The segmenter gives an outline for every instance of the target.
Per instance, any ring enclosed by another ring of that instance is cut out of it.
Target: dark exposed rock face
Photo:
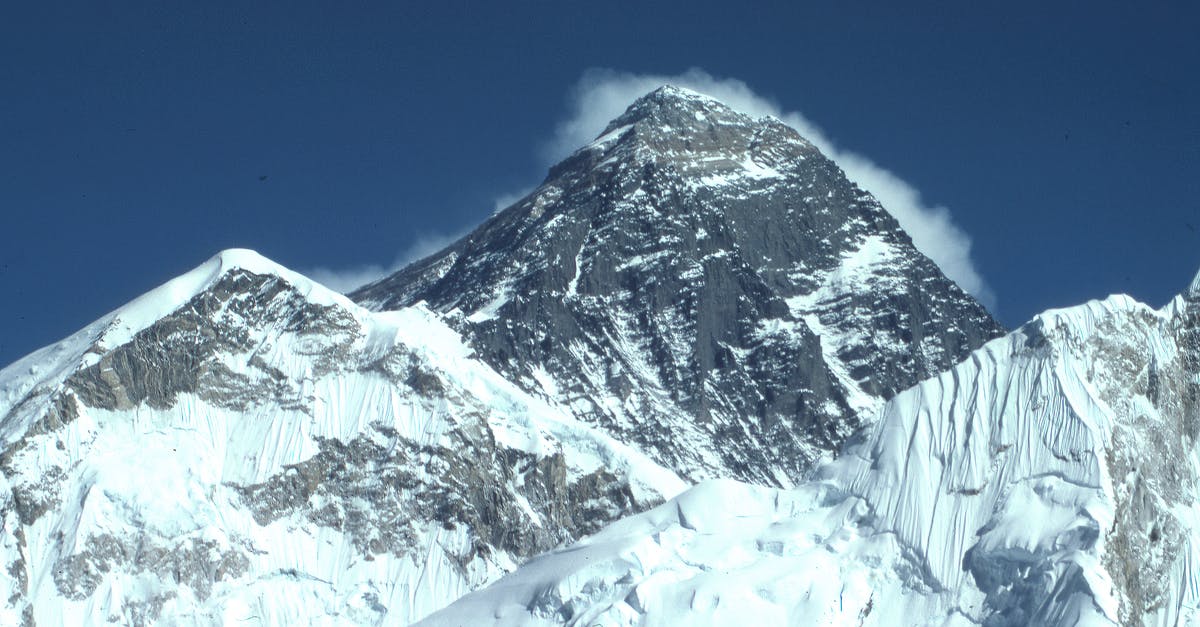
[[[57,588],[65,597],[81,601],[92,594],[105,574],[115,570],[131,573],[149,572],[175,585],[190,588],[201,600],[208,597],[215,582],[228,578],[236,578],[248,569],[248,560],[240,550],[224,549],[212,541],[198,540],[185,541],[173,546],[165,546],[148,537],[122,537],[107,534],[88,537],[82,549],[60,560],[53,574]],[[156,603],[161,606],[162,598]]]
[[[728,476],[766,484],[785,484],[802,476],[818,456],[837,449],[861,422],[861,410],[948,366],[1003,330],[993,318],[916,250],[893,218],[808,142],[778,120],[749,118],[703,96],[665,87],[637,101],[594,142],[553,168],[541,187],[448,248],[350,296],[373,309],[387,310],[423,301],[451,316],[487,362],[516,382],[571,406],[578,416],[648,450],[661,462],[691,477]]]
[[[388,553],[420,559],[419,532],[430,522],[448,529],[463,527],[476,539],[468,555],[448,555],[456,563],[464,564],[479,556],[488,557],[496,550],[524,559],[589,534],[625,512],[640,511],[657,504],[637,502],[626,481],[602,469],[570,480],[562,453],[540,458],[496,444],[491,438],[476,439],[460,428],[451,433],[452,447],[420,445],[378,425],[348,443],[323,439],[319,454],[259,484],[237,488],[258,522],[264,525],[297,512],[315,524],[347,533],[364,556]]]
[[[1110,475],[1120,479],[1113,484],[1115,510],[1111,529],[1107,529],[1104,565],[1121,597],[1120,617],[1122,624],[1147,624],[1155,612],[1173,613],[1171,587],[1176,559],[1187,553],[1195,531],[1194,522],[1178,514],[1194,507],[1200,479],[1192,462],[1200,429],[1200,294],[1192,290],[1181,298],[1179,316],[1159,333],[1173,340],[1177,349],[1170,360],[1160,360],[1149,348],[1155,339],[1148,333],[1131,337],[1127,330],[1110,325],[1100,327],[1087,346],[1094,354],[1103,355],[1114,374],[1100,390],[1102,397],[1112,408],[1119,421],[1106,456]],[[1156,320],[1146,315],[1144,325],[1149,328]]]
[[[157,409],[170,409],[179,393],[194,393],[218,407],[244,411],[249,406],[267,401],[298,404],[298,392],[284,375],[258,359],[249,361],[253,376],[233,371],[219,360],[221,355],[261,348],[250,335],[254,330],[307,335],[319,338],[318,372],[342,367],[347,359],[346,347],[357,338],[358,326],[354,319],[339,309],[309,303],[281,278],[237,270],[224,275],[218,283],[192,299],[184,307],[141,331],[129,342],[103,355],[97,363],[72,375],[66,383],[86,406],[109,409],[127,409],[142,403]]]

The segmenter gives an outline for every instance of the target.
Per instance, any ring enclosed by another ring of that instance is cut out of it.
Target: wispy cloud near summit
[[[679,75],[659,75],[637,74],[600,69],[587,71],[571,91],[568,116],[557,125],[553,138],[542,147],[542,156],[547,164],[555,162],[594,139],[609,121],[621,114],[634,100],[664,84],[672,84],[694,90],[720,100],[735,109],[756,116],[772,116],[791,126],[841,167],[850,179],[875,196],[911,237],[917,248],[937,263],[946,275],[988,306],[994,306],[995,296],[975,266],[970,256],[971,238],[953,222],[947,207],[927,204],[914,186],[862,155],[840,148],[816,125],[799,112],[785,110],[771,99],[756,93],[741,80],[715,77],[700,69],[691,69]]]
[[[437,234],[421,234],[387,266],[379,264],[368,264],[346,268],[315,267],[303,271],[305,275],[337,292],[346,293],[389,275],[403,268],[409,264],[439,251],[463,237],[468,231],[464,230],[449,235]]]
[[[691,69],[678,75],[648,75],[597,69],[587,71],[570,90],[567,115],[555,127],[552,137],[539,147],[542,166],[548,167],[594,139],[610,121],[618,116],[636,99],[665,84],[674,84],[711,96],[738,110],[754,116],[772,116],[791,126],[840,166],[851,180],[874,195],[911,237],[916,247],[934,261],[948,277],[988,306],[995,308],[995,295],[975,266],[971,256],[971,238],[954,223],[947,207],[926,203],[915,187],[863,155],[841,148],[819,127],[799,112],[784,109],[773,100],[758,94],[741,80],[715,77],[700,69]],[[312,277],[337,290],[346,291],[382,277],[451,243],[475,225],[470,225],[449,236],[420,236],[390,266],[370,265],[344,269],[317,268],[310,271]],[[525,188],[518,193],[497,196],[495,210],[501,210],[530,191]]]

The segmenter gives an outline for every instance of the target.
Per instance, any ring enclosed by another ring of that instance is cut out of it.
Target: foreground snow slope
[[[1041,315],[1014,333],[989,343],[949,371],[905,391],[885,405],[879,421],[835,462],[820,468],[817,479],[792,491],[775,491],[731,482],[705,483],[651,511],[626,519],[575,545],[548,554],[427,619],[422,625],[755,625],[1023,625],[1190,624],[1198,621],[1197,548],[1200,400],[1200,292],[1194,288],[1158,312],[1121,295]]]
[[[422,306],[376,314],[249,251],[227,251],[62,341],[0,371],[0,561],[0,624],[407,624],[488,581],[532,555],[592,531],[624,511],[639,510],[679,493],[686,484],[639,453],[517,389],[473,357],[458,335]]]

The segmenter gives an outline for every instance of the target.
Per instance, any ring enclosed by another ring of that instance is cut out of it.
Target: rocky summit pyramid
[[[542,187],[445,250],[346,298],[250,251],[228,250],[59,342],[0,370],[0,624],[406,624],[420,619],[540,555],[677,496],[698,479],[721,476],[780,488],[810,475],[817,460],[832,456],[888,396],[957,362],[1001,330],[994,320],[915,249],[890,215],[809,143],[776,120],[750,118],[693,92],[665,87],[637,101],[593,142],[553,168]]]
[[[594,141],[552,168],[543,185],[450,247],[350,295],[373,310],[399,309],[423,301],[464,334],[482,359],[526,390],[568,407],[582,420],[642,449],[662,464],[691,479],[722,477],[784,487],[803,477],[814,461],[835,451],[863,422],[865,415],[896,392],[947,368],[1002,330],[998,322],[918,251],[888,211],[794,130],[774,118],[752,118],[698,93],[667,85],[637,100]]]

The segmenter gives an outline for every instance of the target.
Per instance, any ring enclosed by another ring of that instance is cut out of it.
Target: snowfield
[[[575,419],[569,411],[521,391],[474,357],[458,334],[423,306],[375,314],[248,251],[227,251],[63,341],[0,371],[4,540],[4,622],[48,624],[406,624],[424,617],[422,625],[728,625],[746,623],[808,625],[1177,625],[1197,620],[1197,404],[1200,394],[1200,291],[1193,288],[1159,311],[1122,296],[1046,313],[1005,337],[990,342],[950,370],[899,394],[880,409],[877,420],[803,485],[788,491],[717,479],[691,487],[640,452]],[[611,497],[656,506],[567,546],[554,532],[564,509],[619,512]],[[490,526],[535,540],[481,546]],[[582,485],[582,501],[545,500],[548,476],[566,493]],[[482,490],[509,509],[481,510],[471,495]],[[128,370],[144,362],[159,369],[130,380]],[[522,565],[528,552],[559,547]]]

